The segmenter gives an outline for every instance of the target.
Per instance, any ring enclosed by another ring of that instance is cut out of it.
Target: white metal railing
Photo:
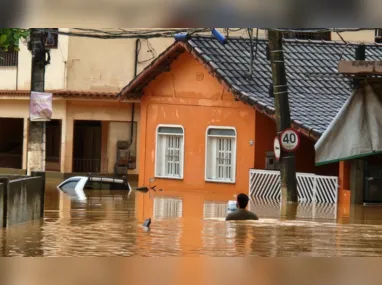
[[[319,219],[332,220],[337,218],[337,204],[321,203],[310,203],[300,202],[297,206],[297,210],[295,218],[300,219]],[[249,210],[257,214],[260,219],[265,218],[274,218],[278,219],[282,216],[281,209],[281,205],[280,201],[256,198],[251,198],[249,205]]]
[[[338,177],[332,176],[321,176],[313,174],[303,173],[296,173],[297,181],[297,186],[299,202],[307,202],[337,204],[338,196]],[[279,200],[281,196],[280,171],[259,170],[251,169],[249,173],[249,195],[254,198],[268,199],[275,200]]]

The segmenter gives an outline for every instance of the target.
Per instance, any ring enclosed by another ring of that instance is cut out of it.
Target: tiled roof
[[[116,99],[117,93],[109,92],[101,92],[81,91],[59,90],[49,90],[45,91],[48,92],[52,93],[54,97],[75,98],[101,99]],[[21,96],[29,96],[31,91],[27,90],[0,90],[0,96],[12,96],[16,97]]]
[[[292,118],[295,127],[299,129],[312,138],[317,139],[326,129],[352,92],[349,82],[349,79],[338,73],[338,63],[339,59],[348,60],[354,60],[356,44],[347,44],[335,42],[286,40],[283,46],[288,84],[289,96]],[[250,43],[248,39],[236,38],[230,38],[227,44],[223,46],[213,37],[193,37],[185,44],[174,44],[173,46],[181,45],[190,52],[198,59],[204,63],[207,68],[241,100],[255,107],[270,116],[274,116],[274,99],[269,96],[269,87],[272,82],[270,62],[266,59],[266,52],[267,40],[258,40],[257,54],[253,64],[253,76],[251,80],[246,78],[246,73],[249,69],[250,49]],[[374,44],[366,46],[366,60],[377,60],[382,58],[382,47]],[[152,78],[146,79],[144,85],[139,84],[141,76],[139,76],[124,88],[124,92],[139,92]],[[166,50],[156,61],[164,60],[160,57],[166,57]],[[150,65],[141,74],[149,73]]]

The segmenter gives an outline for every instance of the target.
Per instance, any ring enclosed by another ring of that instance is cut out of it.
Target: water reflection
[[[166,218],[178,218],[182,217],[182,199],[178,198],[160,197],[155,197],[154,200],[153,211],[153,215],[155,219]]]
[[[205,201],[204,204],[203,213],[203,217],[207,219],[212,218],[225,218],[227,214],[227,202],[219,202],[209,201]]]
[[[275,200],[259,199],[252,199],[249,203],[249,210],[253,211],[260,217],[274,218],[278,219],[283,217],[287,217],[289,219],[316,219],[331,220],[335,221],[337,218],[337,211],[338,206],[334,204],[307,203],[301,203],[293,205],[288,206],[283,208],[279,201]]]
[[[134,193],[129,197],[126,191],[105,191],[91,190],[85,193],[88,198],[86,203],[73,200],[64,193],[58,191],[54,182],[47,188],[45,220],[19,225],[0,232],[2,256],[191,256],[195,255],[224,256],[382,256],[382,207],[354,207],[347,209],[340,207],[337,214],[331,206],[300,204],[288,209],[280,209],[280,204],[267,201],[250,201],[250,208],[260,217],[259,221],[224,222],[228,202],[233,196],[222,193],[207,193],[200,191],[166,191],[150,194]],[[144,230],[141,223],[147,218],[153,218],[149,232]]]

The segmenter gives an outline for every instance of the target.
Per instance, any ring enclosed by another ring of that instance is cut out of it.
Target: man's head
[[[237,196],[237,207],[241,209],[245,209],[246,208],[248,204],[249,198],[246,194],[242,193]]]

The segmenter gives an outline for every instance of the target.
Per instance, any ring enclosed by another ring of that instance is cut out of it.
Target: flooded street
[[[91,190],[86,192],[87,200],[82,202],[74,200],[54,187],[60,181],[50,181],[47,188],[44,220],[13,226],[1,232],[1,256],[201,256],[335,256],[382,256],[382,207],[358,207],[350,210],[348,215],[334,213],[335,218],[329,218],[333,210],[317,211],[313,219],[309,218],[298,209],[296,216],[278,217],[280,210],[270,205],[265,210],[255,203],[250,206],[260,216],[260,221],[236,222],[224,222],[226,203],[234,198],[226,195],[176,191],[171,193],[167,191],[143,194],[139,193],[128,196],[126,191],[105,191]],[[142,222],[149,217],[153,219],[149,232],[142,227]]]

